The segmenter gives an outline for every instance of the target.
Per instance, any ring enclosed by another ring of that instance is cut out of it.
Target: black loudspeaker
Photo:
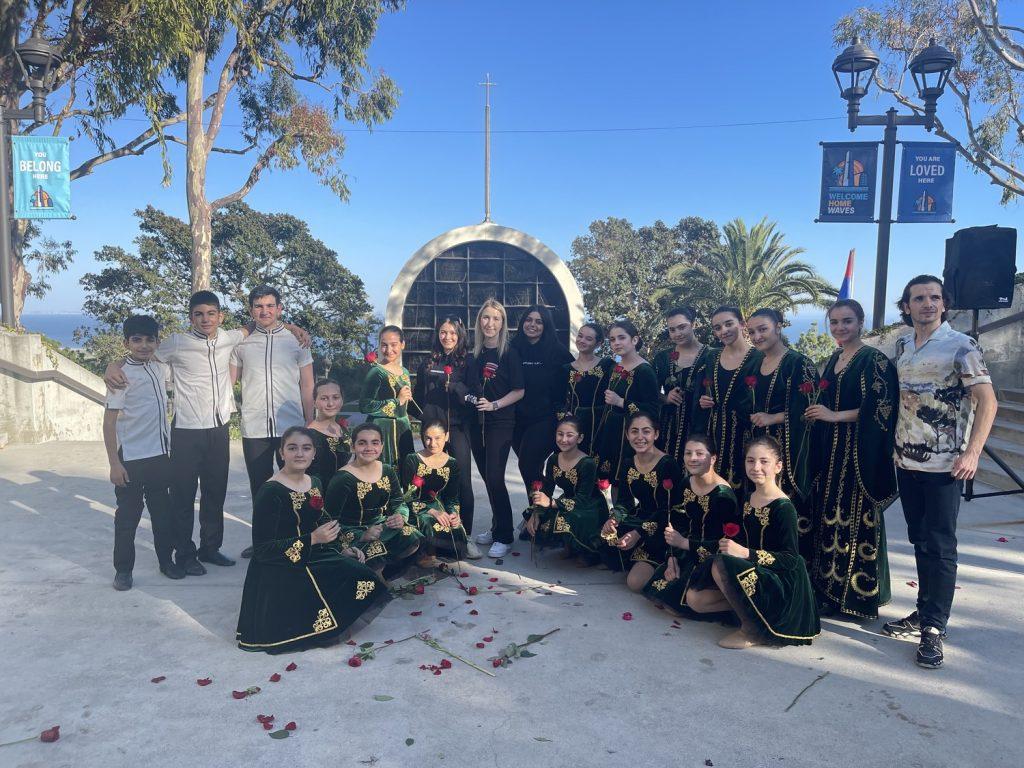
[[[967,228],[957,231],[952,238],[947,239],[943,281],[952,298],[950,309],[994,309],[1009,308],[1012,304],[1016,269],[1015,262],[1017,229],[993,226]]]

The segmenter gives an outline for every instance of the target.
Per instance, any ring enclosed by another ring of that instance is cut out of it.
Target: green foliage
[[[21,245],[24,262],[35,266],[26,290],[27,295],[42,299],[52,289],[48,278],[66,270],[77,254],[70,240],[59,242],[50,237],[40,237],[42,233],[38,221],[28,219]]]
[[[305,222],[286,214],[263,214],[237,202],[213,219],[213,271],[210,288],[220,296],[227,313],[225,327],[236,327],[249,321],[248,292],[257,285],[267,283],[281,291],[285,318],[306,329],[314,338],[314,351],[322,366],[337,357],[344,361],[362,352],[376,325],[362,280],[339,262],[337,254],[311,235]],[[95,253],[96,260],[108,266],[82,277],[85,311],[99,321],[100,330],[82,333],[88,354],[98,359],[108,357],[111,347],[110,333],[116,333],[125,317],[132,312],[151,314],[160,322],[163,334],[187,328],[187,307],[191,289],[191,238],[187,223],[150,206],[135,212],[140,221],[140,235],[135,239],[136,253],[116,246],[105,246]]]
[[[808,330],[801,333],[793,348],[810,358],[815,364],[820,369],[837,348],[833,339],[829,334],[818,331],[818,322],[813,322]]]
[[[967,0],[889,0],[873,7],[861,7],[836,21],[833,31],[835,45],[842,49],[857,34],[883,58],[875,78],[877,87],[893,96],[903,106],[923,114],[923,107],[906,66],[911,58],[927,46],[931,37],[945,45],[958,59],[946,89],[946,95],[939,101],[936,135],[959,144],[961,156],[1002,190],[1002,203],[1007,203],[1024,193],[1024,132],[1020,128],[1024,119],[1024,67],[1015,67],[999,50],[1012,53],[1011,27],[1002,35],[993,27],[987,28],[989,35],[980,28]],[[979,0],[977,4],[983,15],[982,23],[992,23],[991,11],[997,4],[991,0]]]
[[[664,326],[662,314],[664,308],[654,295],[669,268],[679,264],[691,264],[714,247],[720,235],[715,222],[697,217],[685,217],[671,228],[660,220],[651,225],[635,229],[627,219],[611,218],[590,223],[589,234],[575,239],[572,244],[572,258],[567,265],[580,286],[589,317],[606,327],[614,320],[625,317],[635,323],[644,339],[650,343],[662,334]]]
[[[700,261],[678,264],[669,269],[656,296],[663,303],[687,303],[695,306],[706,316],[718,306],[731,305],[739,307],[745,317],[758,308],[769,307],[785,312],[799,306],[810,305],[825,306],[837,295],[837,289],[819,275],[813,266],[796,258],[805,249],[789,247],[783,242],[784,234],[775,230],[775,223],[763,219],[748,230],[742,219],[736,219],[723,226],[724,241],[717,243]]]

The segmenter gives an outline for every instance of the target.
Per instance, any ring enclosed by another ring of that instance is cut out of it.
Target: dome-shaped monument
[[[491,223],[483,223],[450,230],[427,243],[408,260],[393,284],[387,305],[385,323],[402,326],[407,335],[405,364],[413,371],[430,351],[436,324],[444,316],[459,316],[471,333],[477,312],[487,298],[496,298],[508,311],[510,328],[514,330],[527,306],[540,303],[551,310],[559,340],[569,346],[584,317],[582,296],[574,279],[563,261],[539,240],[521,231]]]

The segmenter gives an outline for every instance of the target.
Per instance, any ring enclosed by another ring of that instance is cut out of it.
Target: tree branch
[[[1018,44],[1004,32],[999,23],[998,10],[998,0],[984,0],[987,9],[991,11],[992,23],[987,22],[977,0],[967,0],[976,25],[981,32],[989,48],[1005,62],[1015,69],[1024,71],[1024,45]]]
[[[307,82],[316,85],[329,93],[333,92],[332,88],[322,83],[320,79],[323,75],[327,66],[323,63],[312,73],[308,75],[297,74],[287,63],[267,58],[262,59],[269,66],[282,72],[293,80]]]
[[[210,211],[215,211],[232,203],[242,200],[252,189],[277,153],[277,148],[287,140],[294,137],[290,136],[278,138],[268,146],[266,150],[259,156],[251,169],[246,181],[234,192],[210,202]]]

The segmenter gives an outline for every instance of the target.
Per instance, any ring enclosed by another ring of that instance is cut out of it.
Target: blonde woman
[[[513,540],[513,519],[510,501],[504,477],[515,425],[515,404],[523,398],[525,389],[521,360],[518,352],[509,345],[507,314],[502,304],[489,298],[480,308],[476,319],[472,354],[467,362],[466,384],[471,393],[465,397],[475,409],[475,421],[470,431],[472,452],[478,471],[484,480],[492,512],[491,529],[476,536],[476,543],[490,547],[488,556],[496,558],[504,557],[510,551]]]

